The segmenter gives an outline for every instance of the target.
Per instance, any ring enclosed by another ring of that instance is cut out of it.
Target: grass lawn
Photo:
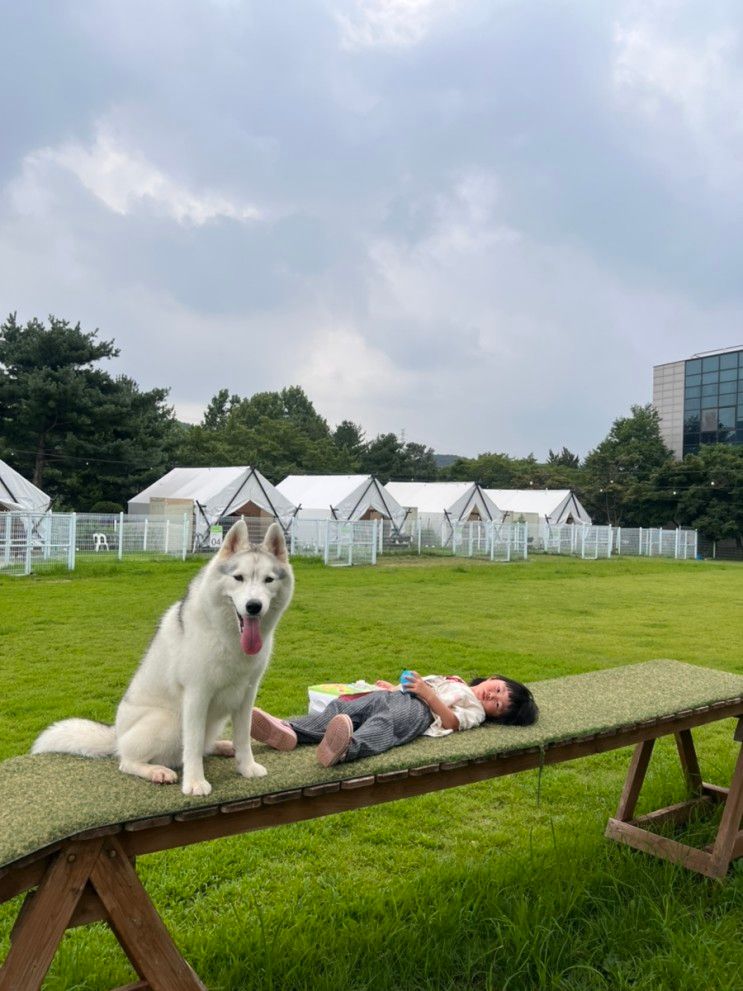
[[[743,986],[743,860],[722,884],[606,842],[602,831],[618,800],[631,751],[621,751],[536,771],[392,804],[150,856],[139,861],[144,883],[179,946],[211,991],[331,991],[604,989],[608,991],[732,991]],[[259,695],[259,705],[284,716],[306,710],[306,685],[327,680],[396,679],[404,667],[468,677],[498,673],[529,681],[665,656],[742,673],[743,566],[731,563],[537,558],[507,565],[404,558],[363,569],[334,569],[299,560],[295,600],[277,632],[275,655]],[[0,759],[24,752],[41,729],[55,719],[75,714],[111,722],[116,704],[165,607],[181,595],[198,562],[95,563],[74,572],[27,579],[0,578]],[[134,980],[114,938],[100,924],[68,934],[44,986],[52,991],[99,991]],[[661,744],[653,761],[639,811],[678,801],[684,792],[673,745]],[[705,779],[726,783],[733,766],[732,722],[696,733]],[[5,955],[18,900],[0,907],[0,957]]]

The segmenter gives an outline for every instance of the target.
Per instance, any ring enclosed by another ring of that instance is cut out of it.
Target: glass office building
[[[685,360],[654,367],[653,403],[659,414],[663,439],[679,458],[698,450],[700,445],[714,443],[743,444],[743,347],[697,355]]]

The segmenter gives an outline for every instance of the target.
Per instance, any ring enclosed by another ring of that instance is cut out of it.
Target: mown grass
[[[725,883],[711,882],[651,858],[608,844],[601,834],[621,790],[629,752],[620,751],[534,772],[394,804],[142,858],[140,867],[145,883],[181,949],[212,991],[380,989],[595,989],[644,991],[717,988],[731,991],[743,985],[743,871],[739,866]],[[591,562],[547,558],[502,565],[407,559],[367,569],[329,569],[299,561],[296,598],[278,633],[275,655],[260,694],[260,705],[284,715],[303,710],[310,682],[380,677],[395,679],[404,666],[469,675],[501,672],[528,681],[664,656],[743,673],[740,642],[743,570],[739,565],[629,559]],[[40,728],[63,715],[83,715],[108,721],[163,608],[180,596],[197,562],[95,564],[74,573],[27,579],[0,579],[0,757],[25,751]],[[113,937],[100,925],[68,934],[45,985],[51,991],[97,991],[133,979]],[[682,786],[674,748],[663,743],[653,763],[641,807],[656,807],[681,798]],[[698,734],[700,754],[707,779],[725,781],[734,758],[729,721]],[[0,908],[1,954],[18,901]]]

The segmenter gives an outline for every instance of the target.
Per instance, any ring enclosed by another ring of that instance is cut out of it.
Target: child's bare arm
[[[375,680],[375,687],[381,688],[387,691],[393,691],[398,689],[400,685],[395,685],[387,681],[382,679]]]
[[[416,694],[430,709],[434,716],[438,716],[444,729],[458,731],[460,727],[459,721],[456,715],[437,695],[432,687],[416,672],[411,672],[412,677],[407,682],[405,687]]]

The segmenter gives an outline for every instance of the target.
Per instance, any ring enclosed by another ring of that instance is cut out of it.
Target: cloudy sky
[[[64,317],[117,342],[122,352],[114,370],[128,373],[144,388],[166,385],[179,416],[194,422],[220,387],[242,395],[299,383],[332,425],[347,417],[363,425],[369,437],[389,430],[448,454],[493,451],[541,456],[564,445],[583,455],[606,435],[614,418],[651,399],[652,365],[743,342],[743,8],[739,2],[496,0],[36,0],[0,6],[0,314]]]

